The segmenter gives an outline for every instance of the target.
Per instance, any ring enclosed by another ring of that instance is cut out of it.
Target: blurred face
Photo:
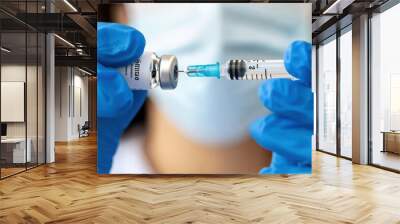
[[[127,7],[130,12],[130,24],[142,32],[146,38],[147,44],[145,50],[154,51],[158,54],[172,54],[177,56],[180,69],[185,69],[186,65],[213,63],[218,62],[223,63],[229,59],[281,59],[285,48],[293,39],[303,39],[308,33],[299,24],[298,18],[307,18],[299,8],[286,5],[272,4],[263,5],[247,4],[171,4],[167,6],[154,4],[131,4]],[[248,126],[252,121],[269,112],[258,102],[257,91],[260,81],[235,81],[201,78],[191,78],[180,76],[178,86],[174,91],[166,91],[158,89],[151,91],[150,95],[161,111],[185,136],[197,142],[205,144],[233,144],[241,141],[246,137]],[[278,20],[274,18],[282,18],[286,17],[287,21]]]

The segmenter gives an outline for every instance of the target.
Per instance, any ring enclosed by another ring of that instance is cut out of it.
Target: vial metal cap
[[[177,59],[175,56],[171,55],[163,55],[161,56],[160,65],[160,87],[163,89],[175,89],[177,85],[178,79],[178,66]]]

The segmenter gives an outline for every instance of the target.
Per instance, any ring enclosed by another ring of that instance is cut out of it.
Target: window
[[[336,153],[336,40],[334,39],[324,44],[319,46],[318,51],[318,121],[318,149],[324,151],[332,153]]]
[[[370,101],[371,107],[371,131],[372,148],[370,158],[373,164],[397,170],[400,170],[400,76],[400,66],[398,54],[400,51],[400,34],[398,31],[398,23],[400,20],[400,4],[399,4],[379,14],[374,15],[371,20],[372,38],[372,49],[371,97]]]
[[[340,36],[340,154],[345,157],[352,158],[352,34],[351,29]]]
[[[9,23],[0,23],[0,45],[1,49],[0,66],[0,78],[1,102],[0,106],[1,116],[2,137],[0,147],[0,178],[4,178],[11,175],[18,173],[45,163],[45,67],[44,69],[46,55],[45,48],[45,35],[35,28],[28,26],[23,22],[19,21],[5,13],[0,12],[0,16]],[[1,1],[0,7],[6,7],[8,10],[21,12],[20,16],[25,16],[24,12],[31,13],[39,13],[43,11],[44,1],[9,1],[5,2]]]

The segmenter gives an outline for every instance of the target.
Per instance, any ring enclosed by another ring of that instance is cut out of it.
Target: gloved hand
[[[265,117],[254,122],[250,127],[250,133],[257,143],[263,147],[273,152],[273,156],[270,166],[260,170],[259,174],[288,174],[311,173],[312,154],[311,150],[311,138],[313,131],[313,94],[311,90],[311,44],[303,41],[294,41],[285,52],[284,63],[287,71],[293,76],[299,79],[294,81],[287,79],[273,79],[265,81],[260,87],[259,92],[259,96],[262,102],[272,113]]]
[[[142,55],[145,44],[144,36],[136,29],[124,25],[113,23],[103,23],[99,22],[97,25],[98,46],[97,57],[97,70],[98,74],[97,87],[98,137],[97,136],[98,150],[97,166],[99,174],[108,174],[111,168],[113,156],[115,153],[121,136],[135,115],[143,104],[146,97],[146,91],[131,91],[123,76],[115,69],[132,63]]]

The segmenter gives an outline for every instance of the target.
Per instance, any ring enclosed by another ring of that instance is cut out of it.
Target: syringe
[[[130,89],[141,90],[151,89],[159,86],[163,89],[175,89],[178,82],[178,72],[184,72],[190,77],[213,77],[234,80],[260,80],[272,78],[285,78],[296,79],[287,73],[282,60],[229,60],[223,66],[218,63],[203,65],[194,65],[188,66],[186,71],[180,71],[178,68],[177,58],[172,55],[163,55],[160,57],[153,52],[144,52],[144,54],[136,61],[130,65],[118,68],[118,70],[125,78]]]
[[[295,79],[293,76],[289,75],[284,66],[283,60],[228,60],[224,65],[220,65],[218,62],[214,64],[198,65],[192,65],[188,66],[186,71],[183,71],[190,77],[213,77],[226,79],[233,80],[261,80],[273,78],[286,78]]]

